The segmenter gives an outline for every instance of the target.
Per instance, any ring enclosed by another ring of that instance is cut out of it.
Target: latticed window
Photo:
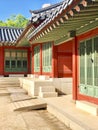
[[[92,76],[93,71],[92,73],[93,65],[92,59],[93,61],[92,53],[93,55],[92,50],[92,39],[88,40],[86,42],[86,57],[87,71],[87,84],[89,85],[93,85],[93,76],[92,78],[93,74]]]
[[[80,64],[79,62],[80,66],[80,83],[79,88],[80,86],[80,92],[84,94],[89,96],[96,97],[98,98],[98,36],[93,38],[92,38],[81,42],[79,46]]]
[[[98,86],[98,37],[94,38],[94,78],[95,86]]]
[[[28,62],[27,55],[27,51],[25,50],[17,50],[9,49],[5,49],[5,72],[27,72],[27,66],[28,68],[27,64]],[[24,56],[25,55],[27,56]]]
[[[36,46],[35,48],[34,46],[34,72],[39,72],[40,70],[40,46]]]
[[[42,47],[42,68],[43,72],[51,72],[52,66],[52,43],[46,43],[48,44],[43,44]]]
[[[85,84],[85,42],[81,42],[80,47],[80,82],[81,84]]]

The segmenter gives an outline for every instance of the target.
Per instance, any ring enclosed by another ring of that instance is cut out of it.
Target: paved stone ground
[[[65,126],[65,125],[52,115],[45,110],[29,111],[19,112],[15,112],[14,113],[13,108],[10,103],[11,103],[10,97],[8,96],[0,96],[0,130],[71,130]]]

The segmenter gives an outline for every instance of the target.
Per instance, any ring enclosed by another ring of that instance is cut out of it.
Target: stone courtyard
[[[19,111],[17,112],[13,111],[13,106],[11,105],[12,103],[10,99],[10,96],[0,96],[0,130],[71,130],[68,128],[54,116],[51,114],[46,111],[48,110],[38,110],[34,111],[36,110],[28,111]]]

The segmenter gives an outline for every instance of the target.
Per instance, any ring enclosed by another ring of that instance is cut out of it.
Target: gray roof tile
[[[50,16],[45,19],[44,20],[32,33],[28,36],[29,39],[33,36],[38,32],[52,20],[54,20],[55,17],[59,14],[65,9],[67,9],[65,8],[73,2],[73,0],[64,0],[64,1],[58,4],[57,5],[56,7],[54,4],[54,6],[53,5],[51,9],[51,5],[49,8],[48,6],[48,11],[50,11],[51,13],[51,14],[52,15],[48,15]],[[41,10],[33,12],[32,10],[32,16],[31,21],[32,23],[37,22],[38,22],[38,19],[40,22],[40,17],[37,17],[40,15],[40,11],[42,10],[43,13],[47,12],[47,8],[43,9],[41,9]],[[54,12],[53,10],[52,13],[51,11],[54,7]],[[34,22],[35,17],[36,19]]]
[[[23,31],[23,29],[22,28],[18,28],[4,27],[0,27],[0,43],[6,43],[4,42],[9,43],[15,43],[16,41]]]

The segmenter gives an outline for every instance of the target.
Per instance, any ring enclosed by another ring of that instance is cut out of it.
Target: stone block
[[[55,87],[53,86],[40,86],[39,88],[39,92],[55,92]]]
[[[40,75],[39,78],[41,80],[49,80],[50,77],[45,75]]]
[[[96,116],[98,116],[98,105],[85,101],[76,101],[76,107],[82,110],[87,112]]]
[[[44,98],[53,97],[57,97],[58,96],[57,92],[39,92],[39,97]]]

